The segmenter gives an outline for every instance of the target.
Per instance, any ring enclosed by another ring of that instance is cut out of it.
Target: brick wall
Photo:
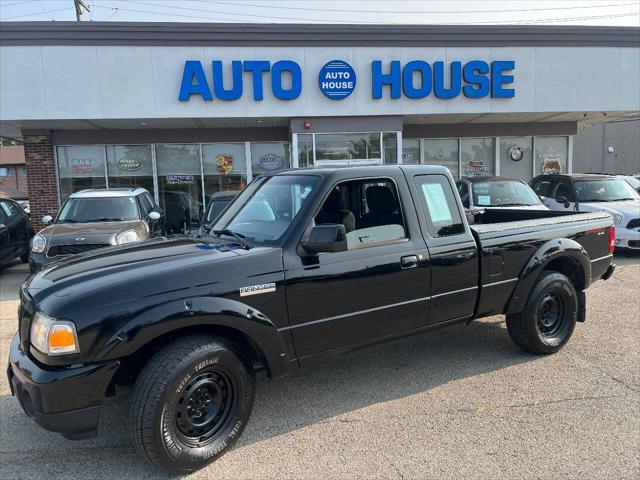
[[[43,227],[41,220],[45,214],[56,215],[58,207],[58,199],[54,155],[50,135],[27,135],[23,136],[29,198],[31,217],[34,228],[37,231]]]

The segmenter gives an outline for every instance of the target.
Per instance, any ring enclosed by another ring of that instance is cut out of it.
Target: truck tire
[[[578,299],[574,284],[563,274],[549,271],[542,274],[537,281],[528,298],[522,311],[516,314],[508,314],[506,323],[508,332],[511,338],[517,345],[530,352],[541,355],[554,353],[560,350],[567,342],[571,336],[575,327],[578,313]]]
[[[156,354],[143,369],[134,385],[130,416],[130,428],[136,448],[151,462],[172,473],[183,474],[192,472],[214,461],[230,449],[241,434],[251,413],[255,394],[255,376],[250,363],[237,347],[222,338],[198,335],[181,338],[170,344]]]

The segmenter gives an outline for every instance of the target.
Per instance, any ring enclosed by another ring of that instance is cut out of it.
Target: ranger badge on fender
[[[260,294],[264,293],[275,292],[276,288],[276,283],[268,283],[266,284],[257,285],[242,287],[239,290],[241,297],[246,296]]]

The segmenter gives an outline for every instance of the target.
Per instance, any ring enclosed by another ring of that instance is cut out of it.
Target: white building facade
[[[362,164],[429,163],[449,166],[454,176],[494,174],[527,179],[544,172],[580,171],[580,159],[572,157],[572,139],[580,126],[637,115],[640,105],[640,29],[599,27],[466,27],[194,24],[186,23],[19,23],[3,23],[0,38],[0,134],[24,139],[30,191],[46,200],[36,202],[35,213],[53,213],[70,193],[82,188],[139,185],[149,189],[161,205],[168,192],[185,192],[201,206],[216,192],[240,189],[256,175],[285,168]]]

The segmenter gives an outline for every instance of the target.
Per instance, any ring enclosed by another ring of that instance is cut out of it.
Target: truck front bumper
[[[16,396],[24,412],[43,428],[50,431],[57,432],[70,439],[78,439],[89,438],[97,434],[100,412],[107,388],[119,364],[117,361],[95,364],[83,364],[79,366],[44,368],[30,358],[20,347],[17,333],[12,340],[7,373],[12,394]]]

